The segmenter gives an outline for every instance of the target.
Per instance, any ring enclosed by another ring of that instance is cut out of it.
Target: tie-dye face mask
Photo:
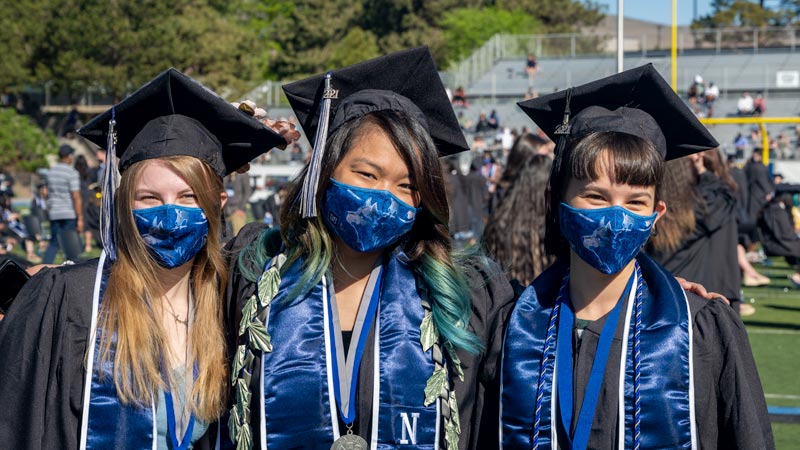
[[[604,274],[618,273],[636,256],[649,237],[657,215],[643,216],[635,214],[620,206],[615,206],[596,209],[578,209],[561,202],[559,215],[561,233],[568,242],[572,250],[585,262]]]
[[[172,268],[180,266],[191,260],[202,248],[206,243],[208,232],[208,221],[201,208],[180,206],[173,204],[165,204],[157,207],[133,210],[134,219],[139,233],[142,237],[158,264],[167,268]]]
[[[405,203],[389,191],[363,188],[349,185],[331,179],[327,189],[325,201],[322,207],[323,218],[327,226],[352,249],[359,252],[368,252],[385,248],[395,243],[412,229],[418,209]]]

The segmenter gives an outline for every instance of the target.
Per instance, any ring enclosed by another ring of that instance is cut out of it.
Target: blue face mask
[[[208,232],[208,220],[200,207],[186,207],[173,204],[165,204],[157,207],[133,210],[134,220],[139,233],[159,265],[168,268],[173,268],[183,265],[194,257],[206,243]]]
[[[657,215],[643,216],[635,214],[620,206],[615,206],[596,209],[578,209],[561,202],[559,216],[561,233],[568,242],[572,250],[585,262],[604,274],[618,273],[636,256],[649,237]]]
[[[327,226],[352,249],[359,252],[368,252],[385,248],[395,243],[412,228],[419,209],[407,204],[388,191],[363,188],[349,185],[330,179],[322,209],[323,218]]]

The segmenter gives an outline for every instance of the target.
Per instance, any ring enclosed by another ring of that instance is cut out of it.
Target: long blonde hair
[[[99,362],[109,362],[112,339],[116,346],[113,364],[113,379],[120,401],[142,406],[149,405],[159,390],[167,387],[162,374],[162,361],[169,348],[159,317],[153,307],[153,300],[162,298],[161,287],[157,280],[157,263],[150,254],[136,227],[132,213],[136,185],[143,168],[156,161],[167,166],[185,181],[194,192],[198,206],[202,208],[208,220],[208,242],[195,257],[191,271],[191,287],[194,298],[194,314],[188,339],[191,347],[187,367],[197,367],[197,376],[187,403],[189,410],[202,421],[215,421],[225,409],[227,365],[223,327],[223,297],[228,273],[220,250],[221,204],[222,181],[208,165],[197,158],[186,156],[176,156],[139,162],[129,167],[122,175],[115,201],[117,259],[112,266],[100,311],[98,324],[102,334]]]

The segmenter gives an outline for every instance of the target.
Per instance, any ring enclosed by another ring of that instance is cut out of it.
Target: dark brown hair
[[[708,171],[712,173],[716,176],[726,185],[730,188],[732,192],[737,192],[740,188],[730,174],[726,161],[724,161],[721,151],[717,148],[702,152],[704,165]]]
[[[660,197],[659,189],[664,170],[664,160],[652,142],[629,134],[614,132],[595,132],[570,140],[562,152],[555,157],[549,183],[549,198],[546,222],[545,245],[549,254],[560,256],[567,256],[569,249],[568,245],[561,235],[558,218],[559,206],[563,200],[570,180],[594,180],[599,179],[603,158],[606,153],[610,162],[607,175],[612,182],[637,186],[656,186],[656,202]]]
[[[546,268],[552,263],[553,258],[546,254],[544,245],[545,227],[545,193],[552,162],[547,155],[533,155],[527,162],[517,169],[518,173],[514,182],[489,218],[483,240],[488,253],[504,267],[509,278],[517,280],[524,285],[528,285]]]
[[[668,189],[662,189],[663,200],[667,203],[669,210],[659,221],[657,225],[657,232],[651,235],[648,245],[648,252],[655,254],[668,255],[676,251],[681,245],[686,237],[696,230],[695,204],[703,203],[702,197],[698,196],[696,192],[697,177],[693,167],[692,161],[687,158],[681,158],[667,163],[662,185]]]

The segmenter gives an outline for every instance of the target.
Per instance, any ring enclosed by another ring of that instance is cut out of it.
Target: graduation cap
[[[251,116],[240,110],[196,81],[171,67],[157,76],[111,109],[96,117],[79,130],[79,134],[101,147],[105,147],[109,137],[109,123],[112,119],[116,122],[113,130],[116,135],[116,155],[120,158],[119,167],[120,173],[134,163],[142,160],[179,155],[194,156],[208,163],[219,176],[223,177],[276,146],[287,144],[282,137]]]
[[[468,150],[468,146],[427,46],[394,53],[285,85],[283,89],[298,120],[307,136],[314,135],[314,149],[303,189],[301,200],[301,210],[304,218],[316,216],[315,198],[321,162],[327,136],[345,124],[372,112],[386,110],[399,111],[420,121],[429,132],[441,157]]]
[[[116,259],[113,231],[114,226],[113,201],[118,177],[114,155],[119,157],[119,172],[123,172],[134,163],[144,160],[178,155],[193,156],[206,162],[222,178],[275,146],[286,144],[285,140],[245,111],[238,109],[196,81],[171,67],[157,76],[106,112],[96,117],[78,130],[79,134],[99,146],[107,149],[109,155],[103,180],[103,201],[101,209],[101,239],[107,255],[112,261]]]
[[[580,86],[518,103],[521,109],[562,149],[567,137],[578,137],[594,132],[619,132],[639,137],[652,142],[666,161],[720,146],[715,139],[655,69],[651,63]]]

